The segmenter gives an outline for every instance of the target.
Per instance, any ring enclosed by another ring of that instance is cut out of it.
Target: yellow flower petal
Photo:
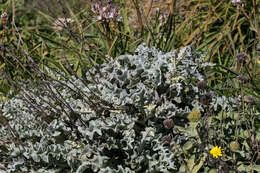
[[[210,154],[214,155],[213,156],[213,157],[218,158],[220,156],[222,156],[222,150],[224,149],[220,149],[222,148],[217,146],[215,147],[210,150]]]

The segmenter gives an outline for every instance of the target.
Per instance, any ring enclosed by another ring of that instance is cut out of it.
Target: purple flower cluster
[[[243,3],[241,0],[232,0],[232,3],[234,6],[241,5],[242,7]]]
[[[113,4],[112,5],[112,0],[109,0],[109,1],[105,3],[104,1],[100,1],[93,4],[91,9],[93,13],[95,13],[97,20],[101,21],[105,21],[114,20],[118,21],[118,22],[122,20],[122,17],[121,17],[117,7]]]
[[[248,103],[252,103],[256,101],[254,97],[250,96],[245,96],[245,101]]]
[[[237,78],[238,82],[242,84],[247,83],[249,82],[249,78],[245,76],[239,75],[241,76],[237,76]]]

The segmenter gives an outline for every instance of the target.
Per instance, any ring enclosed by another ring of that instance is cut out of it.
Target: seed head
[[[163,136],[162,139],[163,143],[166,144],[170,144],[172,137],[171,139],[171,135],[165,135],[167,136]]]
[[[205,89],[206,89],[206,85],[207,87],[206,82],[204,79],[203,81],[201,81],[197,83],[197,87],[202,90]]]
[[[172,131],[173,134],[176,135],[180,134],[180,130],[179,132],[178,128],[173,128]]]
[[[8,15],[5,11],[4,13],[2,13],[1,17],[2,25],[5,26],[7,25],[8,19]]]
[[[247,57],[248,58],[247,54],[243,53],[238,53],[240,54],[237,54],[236,58],[237,56],[237,62],[240,64],[245,64],[246,62]]]
[[[167,119],[163,121],[164,126],[166,129],[170,129],[174,127],[174,123],[172,119]]]
[[[229,144],[230,150],[234,152],[239,150],[240,149],[240,145],[237,141],[233,141]]]
[[[202,104],[207,105],[212,101],[212,98],[211,93],[207,92],[209,93],[204,94],[206,95],[201,96],[200,101]]]

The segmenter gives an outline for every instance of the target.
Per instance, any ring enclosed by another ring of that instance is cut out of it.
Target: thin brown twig
[[[15,40],[15,31],[14,27],[15,23],[15,2],[16,1],[12,0],[12,14],[13,12],[12,17],[12,32],[13,40]]]

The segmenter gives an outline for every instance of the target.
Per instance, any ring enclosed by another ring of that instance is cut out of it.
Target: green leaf
[[[206,154],[203,154],[203,156],[200,160],[199,164],[198,164],[193,168],[192,173],[197,173],[199,170],[203,165],[206,158]]]
[[[260,172],[260,165],[256,165],[250,166],[252,165],[247,165],[241,164],[237,169],[240,171],[244,171],[249,172],[253,170]]]
[[[190,156],[192,157],[187,161],[187,166],[189,170],[189,172],[192,171],[192,170],[195,165],[195,155]]]
[[[254,165],[253,169],[256,171],[260,172],[260,165]]]
[[[195,155],[192,155],[190,159],[188,160],[187,165],[188,168],[191,173],[197,173],[199,171],[203,164],[205,160],[207,155],[205,154],[204,153],[202,158],[201,156],[199,163],[197,165],[195,162]]]
[[[187,151],[191,149],[193,146],[193,144],[194,142],[190,140],[186,142],[183,146],[183,150],[186,154],[187,152]]]

